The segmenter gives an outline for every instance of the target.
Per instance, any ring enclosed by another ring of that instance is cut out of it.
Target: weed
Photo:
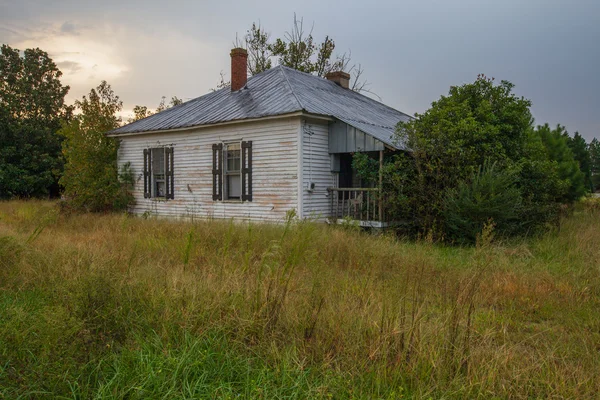
[[[561,222],[561,230],[515,242],[497,241],[493,224],[486,224],[473,247],[447,247],[429,235],[418,241],[401,241],[389,235],[369,235],[354,229],[338,229],[299,220],[290,212],[284,226],[211,220],[179,221],[111,215],[76,214],[55,216],[53,203],[13,201],[0,204],[0,398],[281,398],[595,398],[600,390],[600,362],[594,349],[600,348],[600,268],[600,215],[594,207],[582,206]]]
[[[188,265],[189,261],[190,253],[192,248],[194,237],[194,232],[192,227],[188,233],[186,237],[186,242],[184,250],[183,258],[183,262],[184,268]]]

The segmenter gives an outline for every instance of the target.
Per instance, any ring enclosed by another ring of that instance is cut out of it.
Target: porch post
[[[379,219],[382,223],[383,221],[383,195],[382,197],[383,191],[383,169],[384,151],[380,149],[379,156]]]

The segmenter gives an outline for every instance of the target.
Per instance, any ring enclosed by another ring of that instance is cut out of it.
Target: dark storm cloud
[[[229,69],[228,51],[237,35],[242,36],[253,21],[259,22],[275,37],[282,36],[290,27],[294,12],[304,17],[306,26],[314,25],[314,38],[333,37],[340,52],[352,50],[353,59],[364,67],[372,89],[389,105],[409,113],[422,112],[451,86],[475,80],[478,73],[514,82],[517,93],[531,99],[537,123],[563,124],[572,132],[578,130],[587,138],[600,135],[600,76],[600,54],[597,43],[600,38],[600,0],[506,0],[502,1],[474,0],[377,1],[369,2],[352,0],[329,2],[306,0],[302,2],[264,1],[249,2],[219,1],[131,1],[17,0],[8,2],[0,0],[0,28],[16,30],[22,36],[44,38],[34,30],[50,23],[59,34],[79,32],[77,38],[92,40],[110,47],[115,64],[128,66],[110,80],[129,108],[136,104],[156,105],[162,95],[189,98],[203,94],[217,83],[220,71]],[[0,41],[17,42],[19,36],[0,29]],[[79,90],[71,83],[73,94]],[[99,71],[94,78],[102,79]],[[82,87],[83,94],[90,87]]]

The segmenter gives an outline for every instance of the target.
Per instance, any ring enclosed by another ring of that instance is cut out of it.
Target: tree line
[[[104,133],[121,125],[123,121],[118,115],[122,108],[122,103],[105,81],[71,106],[64,102],[70,87],[61,83],[62,73],[47,53],[40,49],[27,49],[23,52],[3,44],[0,51],[0,199],[57,197],[65,193],[89,210],[111,209],[119,204],[107,199],[121,193],[120,189],[115,191],[116,158],[117,142],[105,137]],[[127,123],[153,114],[144,106],[134,106],[134,116]],[[181,103],[180,99],[174,96],[168,104],[163,96],[156,111],[160,111]],[[105,199],[104,204],[87,204],[94,198]],[[83,190],[90,193],[82,198]],[[101,191],[100,195],[96,196],[95,190]],[[88,183],[91,189],[84,189]]]

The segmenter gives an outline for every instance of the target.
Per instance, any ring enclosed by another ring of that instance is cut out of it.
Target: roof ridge
[[[371,102],[384,107],[388,109],[402,114],[409,118],[413,119],[414,117],[409,114],[405,113],[390,106],[384,103],[381,99],[377,100],[362,93],[348,88],[346,88],[347,91],[357,98],[362,99],[366,99]],[[278,65],[278,67],[282,67],[282,70],[291,70],[292,72],[301,74],[311,78],[315,78],[330,82],[334,85],[338,85],[324,77],[319,76],[315,75],[289,67],[282,65]]]
[[[298,104],[301,110],[305,110],[305,108],[294,91],[292,86],[285,72],[284,66],[280,65],[279,67],[281,67],[280,70],[291,92]]]

